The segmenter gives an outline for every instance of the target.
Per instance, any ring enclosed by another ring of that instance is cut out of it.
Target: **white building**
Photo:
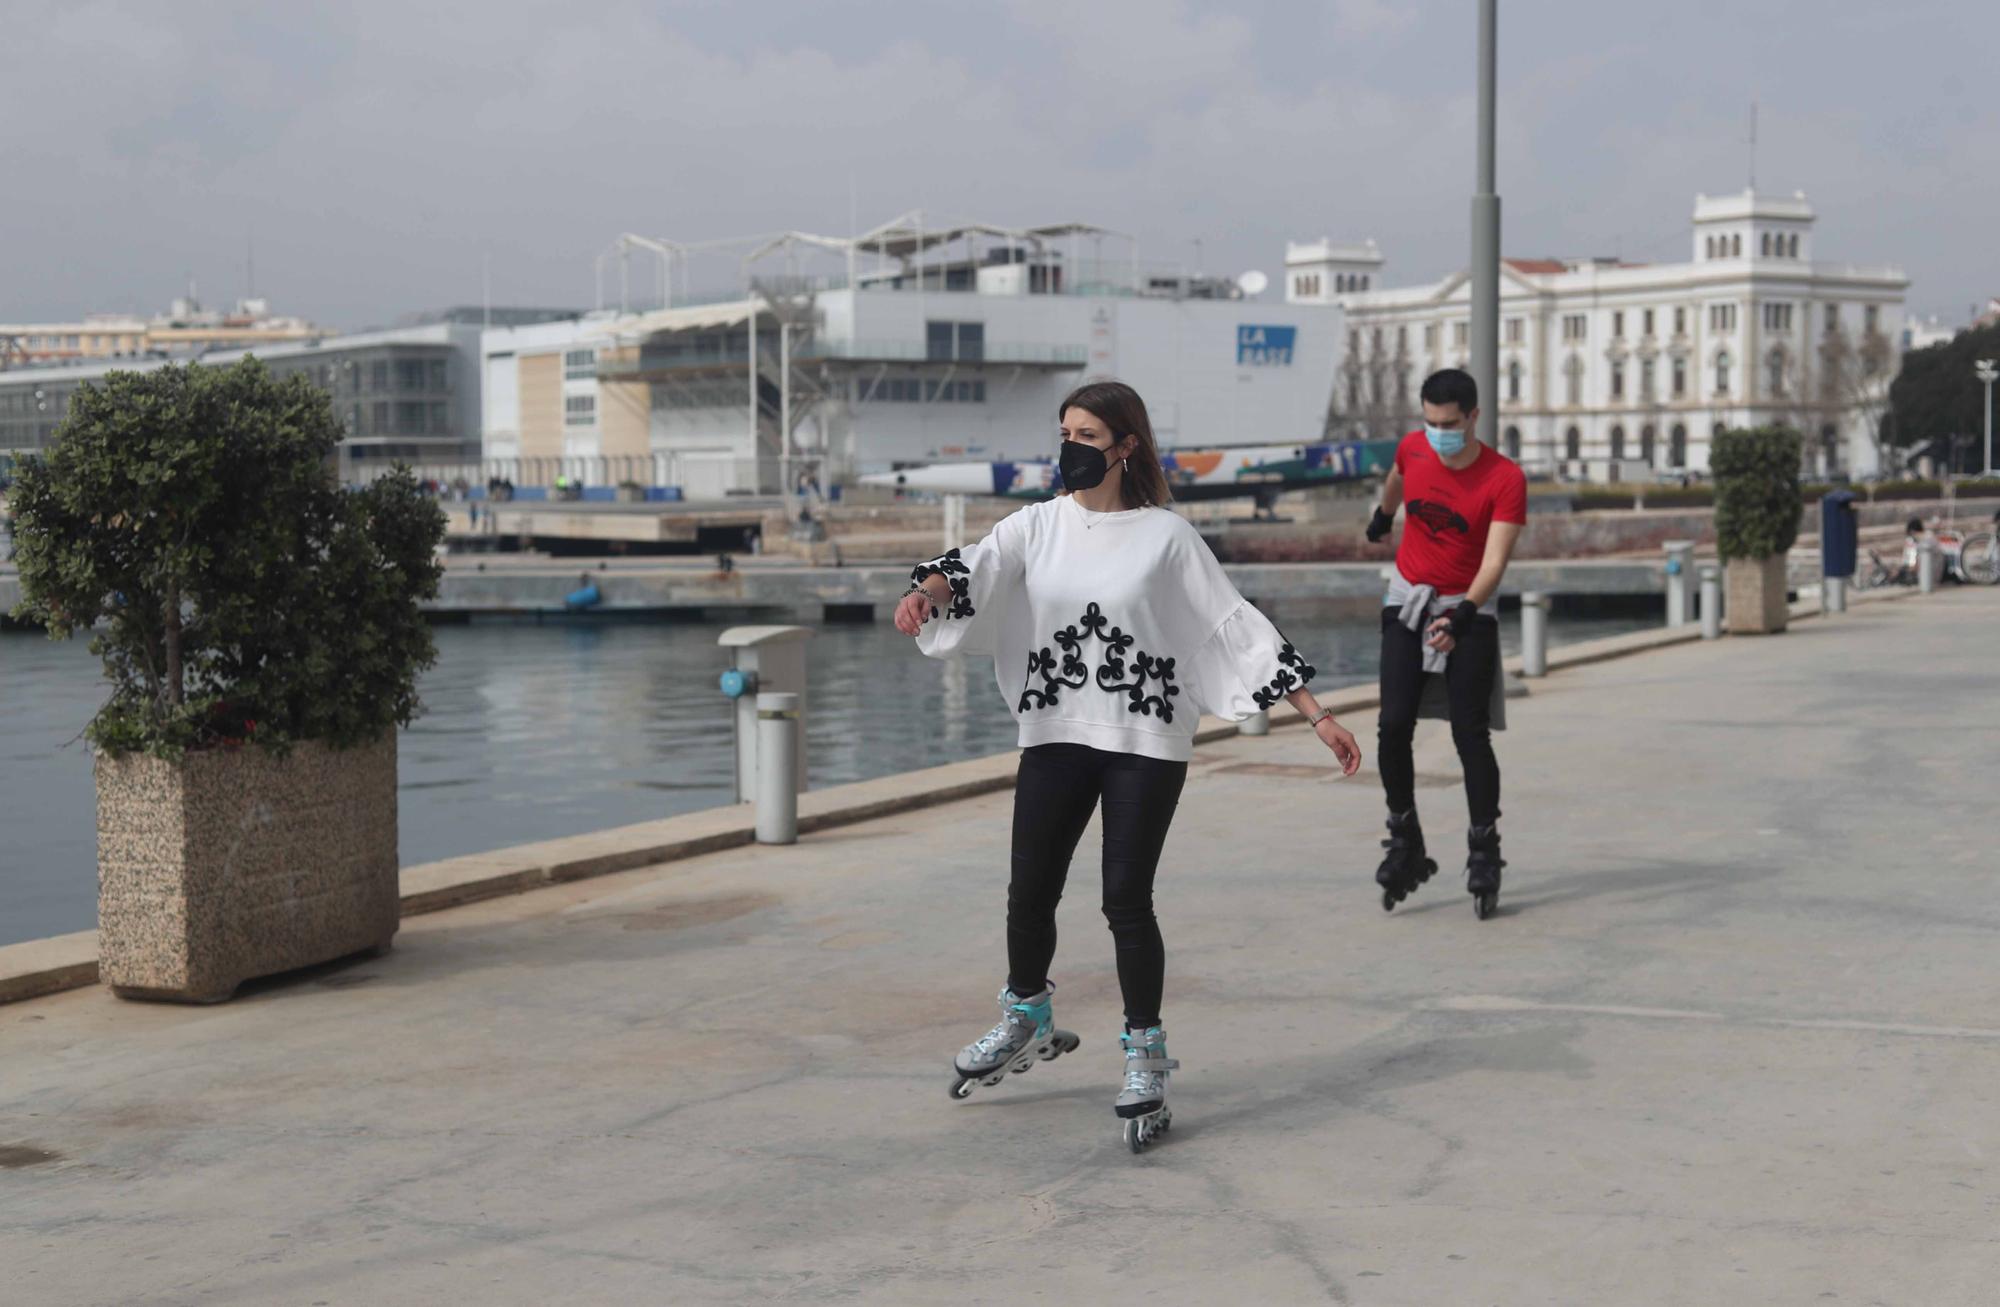
[[[915,463],[1046,458],[1055,450],[1058,400],[1086,377],[1116,376],[1140,390],[1163,446],[1304,442],[1321,438],[1341,347],[1342,311],[1334,301],[1258,302],[1227,279],[1204,279],[1101,254],[1112,232],[1078,224],[1017,230],[975,223],[932,228],[914,213],[852,240],[793,233],[763,243],[717,242],[755,293],[640,312],[605,311],[576,322],[491,330],[484,338],[485,454],[521,485],[549,484],[557,474],[596,488],[620,482],[679,486],[689,498],[775,490],[812,476],[825,486]],[[668,300],[692,246],[626,237],[634,248],[661,256],[660,298]],[[800,263],[816,258],[838,268],[823,276],[801,275]],[[764,276],[759,269],[782,263],[782,275]]]
[[[1600,479],[1658,470],[1705,471],[1711,434],[1726,428],[1783,423],[1806,434],[1808,472],[1868,474],[1878,470],[1876,432],[1898,360],[1908,279],[1894,267],[1862,267],[1814,261],[1812,209],[1802,194],[1784,198],[1750,193],[1696,200],[1688,262],[1642,266],[1609,259],[1504,261],[1497,422],[1504,451],[1531,467]],[[1369,247],[1289,247],[1286,290],[1292,301],[1340,304],[1348,310],[1346,349],[1335,394],[1336,430],[1385,437],[1416,426],[1421,378],[1437,368],[1468,365],[1470,284],[1464,271],[1423,287],[1340,291],[1359,277],[1379,280],[1381,256]]]

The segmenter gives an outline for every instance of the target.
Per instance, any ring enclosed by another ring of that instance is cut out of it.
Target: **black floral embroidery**
[[[1252,697],[1259,709],[1268,711],[1292,691],[1302,687],[1311,681],[1316,674],[1316,669],[1304,660],[1291,643],[1287,642],[1282,645],[1278,657],[1279,667],[1267,686],[1253,691]]]
[[[931,575],[944,576],[951,588],[953,597],[943,615],[950,619],[965,619],[973,617],[976,611],[969,598],[970,568],[963,562],[960,549],[954,548],[941,557],[912,569],[912,583],[920,585]]]
[[[1102,647],[1102,661],[1094,673],[1095,684],[1102,691],[1127,695],[1129,712],[1158,717],[1164,724],[1173,722],[1174,700],[1182,691],[1175,681],[1175,659],[1155,657],[1135,648],[1136,638],[1111,623],[1098,604],[1091,602],[1078,622],[1052,634],[1053,647],[1046,646],[1029,654],[1026,683],[1017,710],[1022,713],[1057,705],[1064,689],[1081,689],[1091,684],[1093,677],[1084,647],[1092,642]],[[1042,682],[1038,689],[1033,683],[1038,676]]]

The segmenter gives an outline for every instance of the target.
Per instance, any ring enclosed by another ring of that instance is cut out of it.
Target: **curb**
[[[692,858],[754,844],[754,807],[740,804],[566,838],[407,867],[400,872],[401,916],[410,917],[573,881]],[[800,836],[961,801],[1013,788],[1018,762],[1017,750],[799,795],[798,829]],[[0,1005],[92,985],[99,981],[95,930],[0,946]],[[1551,673],[1701,640],[1699,624],[1635,632],[1549,651],[1547,666]],[[1379,690],[1371,684],[1333,690],[1318,701],[1338,713],[1365,711],[1379,706]],[[1204,716],[1194,737],[1197,747],[1239,735],[1237,723]],[[1915,588],[1865,591],[1850,595],[1851,605],[1916,597]],[[1792,604],[1792,620],[1822,616],[1818,597]],[[1273,730],[1302,726],[1304,719],[1289,713]],[[1507,672],[1520,676],[1519,656],[1506,660]]]

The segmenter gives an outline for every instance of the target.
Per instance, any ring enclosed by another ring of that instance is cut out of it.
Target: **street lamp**
[[[1994,474],[1993,447],[1993,384],[2000,375],[2000,363],[1993,359],[1979,360],[1975,367],[1975,374],[1985,387],[1985,448],[1984,475],[1991,478]]]

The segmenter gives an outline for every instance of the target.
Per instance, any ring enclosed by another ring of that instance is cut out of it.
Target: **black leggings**
[[[1152,890],[1159,857],[1186,777],[1187,764],[1069,744],[1045,744],[1023,750],[1016,787],[1007,922],[1009,988],[1018,995],[1038,994],[1046,985],[1057,942],[1055,911],[1062,895],[1072,856],[1094,810],[1103,806],[1103,911],[1112,932],[1127,1024],[1135,1027],[1159,1025],[1164,975],[1164,947],[1152,905]]]
[[[1480,615],[1449,655],[1444,673],[1453,738],[1463,766],[1471,825],[1495,825],[1500,815],[1500,775],[1490,736],[1490,706],[1498,649],[1498,620]],[[1409,812],[1415,805],[1412,742],[1424,681],[1422,635],[1403,626],[1396,609],[1386,608],[1382,612],[1381,691],[1378,737],[1378,763],[1384,783],[1387,805],[1392,813]]]

